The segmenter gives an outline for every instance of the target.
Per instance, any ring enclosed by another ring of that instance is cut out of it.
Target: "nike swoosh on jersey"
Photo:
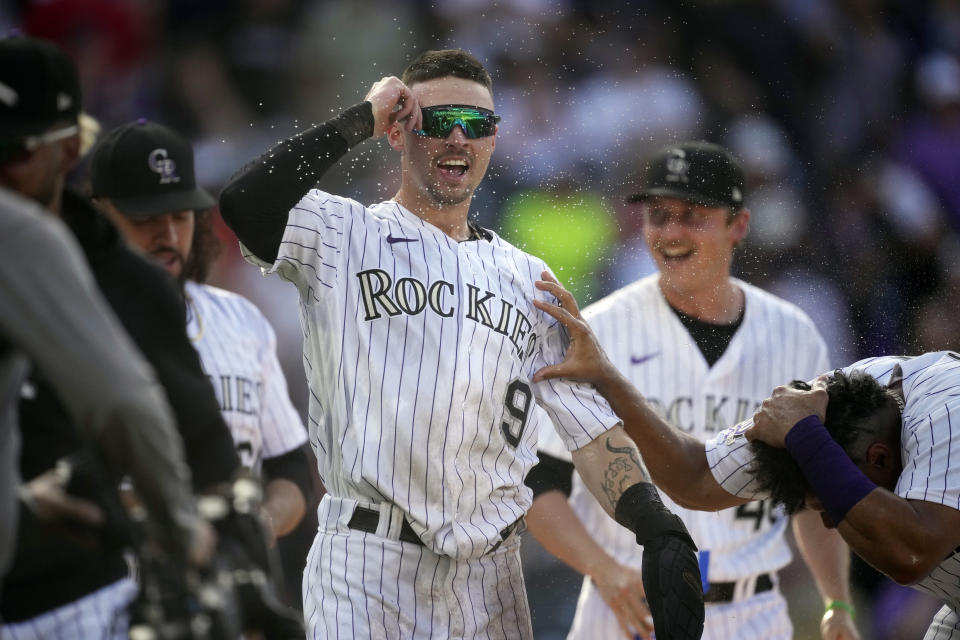
[[[396,237],[391,234],[386,237],[388,244],[402,243],[409,242],[415,242],[418,240],[414,238]]]
[[[631,356],[631,364],[635,365],[639,365],[644,363],[654,358],[660,354],[659,350],[658,352],[655,352],[641,356]]]

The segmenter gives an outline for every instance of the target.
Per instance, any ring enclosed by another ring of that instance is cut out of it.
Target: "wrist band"
[[[840,600],[831,600],[826,606],[825,611],[835,610],[834,609],[846,611],[851,617],[851,618],[855,617],[855,608],[850,604],[844,601]]]
[[[839,525],[850,509],[877,487],[853,462],[839,444],[834,441],[818,417],[811,415],[798,422],[785,436],[785,446],[801,469],[805,478],[835,525]]]

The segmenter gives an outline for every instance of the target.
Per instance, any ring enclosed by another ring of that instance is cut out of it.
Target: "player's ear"
[[[899,463],[900,452],[892,450],[888,444],[880,442],[875,442],[869,446],[866,452],[866,463],[883,471],[889,471],[897,467]]]
[[[733,216],[729,223],[729,226],[734,246],[738,245],[747,235],[749,231],[750,212],[747,208],[742,208]]]
[[[387,133],[387,139],[391,147],[396,151],[403,153],[405,146],[405,142],[402,127],[396,123],[393,123],[390,127]]]

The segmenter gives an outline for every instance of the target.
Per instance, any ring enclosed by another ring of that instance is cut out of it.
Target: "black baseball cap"
[[[23,138],[45,132],[54,124],[63,121],[77,122],[81,107],[81,94],[78,73],[75,65],[66,53],[51,42],[21,35],[0,38],[0,138],[9,139]]]
[[[115,207],[123,214],[134,217],[146,217],[179,211],[207,209],[215,205],[215,200],[209,193],[196,184],[193,149],[185,138],[168,127],[143,119],[116,128],[106,134],[92,152],[91,163],[92,196],[110,199]]]
[[[728,151],[718,145],[700,141],[684,142],[666,147],[658,151],[647,161],[642,178],[644,185],[640,191],[628,197],[628,202],[638,202],[654,196],[672,197],[707,206],[722,206],[738,210],[743,207],[744,187],[745,178],[742,166]]]

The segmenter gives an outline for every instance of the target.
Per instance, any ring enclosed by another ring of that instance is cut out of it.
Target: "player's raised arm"
[[[575,299],[547,271],[536,286],[553,294],[560,302],[560,307],[537,300],[533,304],[563,323],[570,337],[570,344],[564,362],[541,369],[536,375],[534,381],[556,378],[567,378],[593,384],[622,421],[626,432],[640,448],[654,482],[679,504],[688,508],[715,511],[750,501],[730,494],[719,485],[710,471],[703,443],[673,427],[657,415],[634,386],[610,363],[586,322],[581,318]]]
[[[243,168],[230,179],[220,196],[221,215],[244,245],[263,261],[272,263],[276,258],[289,211],[349,149],[370,137],[383,135],[396,122],[410,131],[421,126],[420,108],[413,93],[396,77],[387,77],[375,83],[362,103],[349,108],[331,120],[279,143]]]

